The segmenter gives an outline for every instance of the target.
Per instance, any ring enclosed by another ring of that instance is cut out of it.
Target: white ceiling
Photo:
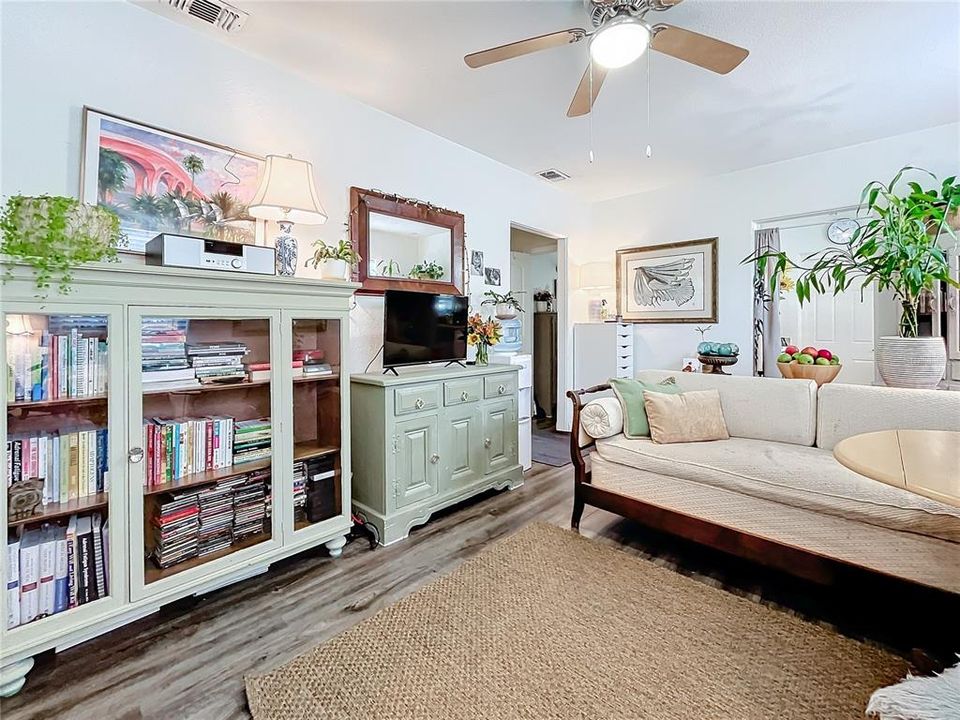
[[[589,164],[590,119],[567,119],[565,112],[587,61],[587,43],[558,48],[473,71],[463,64],[463,54],[526,37],[571,27],[590,27],[581,0],[456,2],[302,2],[237,0],[234,4],[252,13],[244,30],[225,41],[530,174],[555,166],[573,177],[559,185],[589,200],[608,198],[956,121],[960,116],[960,3],[953,1],[854,2],[689,0],[655,18],[747,47],[751,56],[728,76],[721,76],[652,52],[652,129],[646,126],[645,59],[610,74],[595,107],[592,131],[595,163]],[[144,3],[146,7],[167,14],[160,3]],[[652,144],[653,158],[645,158],[646,143]],[[181,21],[196,27],[197,21],[183,16]]]

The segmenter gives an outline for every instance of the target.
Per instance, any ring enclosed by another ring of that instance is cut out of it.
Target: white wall
[[[349,186],[377,188],[427,200],[465,214],[468,249],[483,249],[486,265],[502,268],[503,287],[509,287],[510,222],[517,222],[571,238],[586,237],[590,208],[548,184],[360,103],[121,0],[110,2],[0,2],[2,82],[0,193],[78,194],[83,105],[259,154],[286,153],[313,161],[318,191],[331,219],[322,227],[297,229],[304,257],[313,238],[334,242],[345,234]],[[353,314],[351,371],[362,371],[381,343],[382,299],[360,298]],[[469,288],[476,307],[485,288],[475,276]],[[301,267],[297,274],[312,274]]]
[[[953,124],[808,156],[599,203],[594,206],[593,234],[570,240],[570,259],[575,264],[614,258],[616,249],[711,237],[719,237],[719,319],[708,339],[738,343],[742,358],[732,371],[743,375],[752,373],[752,269],[738,263],[753,250],[753,223],[765,219],[855,205],[864,185],[873,179],[888,181],[904,165],[921,166],[942,177],[960,174],[960,124]],[[636,366],[642,368],[678,368],[682,357],[693,353],[700,338],[691,325],[636,325]],[[588,297],[583,293],[573,293],[572,322],[586,321]]]

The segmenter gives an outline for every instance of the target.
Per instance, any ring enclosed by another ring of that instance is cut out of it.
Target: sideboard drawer
[[[397,388],[395,392],[394,414],[398,416],[438,408],[440,403],[440,393],[439,386],[434,384]]]
[[[454,406],[466,403],[475,402],[481,399],[483,392],[483,387],[480,378],[466,378],[449,381],[444,382],[444,406]]]
[[[517,393],[517,373],[510,373],[510,374],[490,376],[484,377],[484,398],[511,397]]]

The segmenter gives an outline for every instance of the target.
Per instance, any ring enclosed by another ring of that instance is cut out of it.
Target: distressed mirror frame
[[[363,260],[358,263],[356,280],[362,284],[357,294],[382,295],[387,289],[417,291],[441,294],[446,293],[461,295],[466,291],[464,282],[465,220],[462,214],[371,190],[350,187],[350,206],[352,210],[349,221],[350,241]],[[371,276],[368,271],[368,259],[370,255],[369,216],[371,211],[390,216],[416,221],[449,229],[451,233],[450,262],[450,280],[428,280]]]

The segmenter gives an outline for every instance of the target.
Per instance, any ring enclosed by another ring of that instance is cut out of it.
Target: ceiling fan
[[[750,54],[748,50],[695,32],[663,23],[651,24],[646,21],[648,13],[669,10],[683,0],[584,0],[584,4],[591,17],[593,29],[573,28],[526,39],[466,55],[463,60],[470,68],[477,68],[546,49],[579,42],[590,37],[591,61],[583,75],[567,112],[568,117],[583,116],[591,111],[608,71],[628,65],[637,59],[649,48],[720,74],[730,73]]]

